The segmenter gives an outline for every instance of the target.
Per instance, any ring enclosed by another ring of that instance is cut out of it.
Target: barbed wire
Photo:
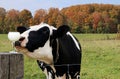
[[[81,65],[79,64],[64,64],[56,65],[52,64],[55,66],[72,66]]]

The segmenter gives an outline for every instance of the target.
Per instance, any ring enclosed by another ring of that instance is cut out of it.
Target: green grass
[[[81,79],[119,79],[120,77],[120,40],[113,40],[116,38],[116,34],[74,34],[79,40],[81,44],[82,48],[82,60],[81,75]],[[24,68],[25,73],[24,75],[24,79],[45,79],[45,75],[42,72],[37,65],[36,60],[31,59],[25,56],[24,64],[25,66],[25,70]],[[6,51],[10,51],[12,47],[11,46],[10,42],[7,38],[7,35],[3,34],[4,35],[0,35],[0,51],[2,52]]]
[[[8,39],[6,34],[0,34],[0,52],[6,52],[10,50],[11,49],[12,49],[10,41]]]
[[[120,71],[120,53],[119,55],[120,51],[120,41],[116,40],[99,40],[99,41],[81,42],[81,43],[83,47],[83,52],[82,67],[81,79],[119,79]]]

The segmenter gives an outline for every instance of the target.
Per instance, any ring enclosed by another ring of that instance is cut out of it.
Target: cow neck
[[[59,58],[59,42],[57,38],[56,40],[57,44],[56,55],[57,53],[55,60],[54,59],[55,63],[54,61],[55,64]]]
[[[55,65],[53,64],[56,63],[59,58],[59,39],[58,38],[54,38],[52,35],[50,38],[50,45],[52,48],[53,59],[53,63],[49,64],[51,65]]]

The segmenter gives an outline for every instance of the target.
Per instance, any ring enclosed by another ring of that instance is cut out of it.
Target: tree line
[[[30,10],[24,9],[21,11],[13,9],[7,11],[2,7],[0,7],[0,33],[8,33],[10,31],[15,31],[17,26],[29,26],[27,27],[34,25],[41,24],[39,23],[44,22],[49,24],[55,27],[58,27],[64,24],[66,24],[70,26],[72,32],[79,33],[118,33],[116,32],[120,31],[120,5],[104,4],[86,4],[82,5],[78,5],[67,7],[64,8],[60,10],[57,8],[52,7],[47,10],[43,9],[39,9],[35,11],[34,15],[33,16]]]

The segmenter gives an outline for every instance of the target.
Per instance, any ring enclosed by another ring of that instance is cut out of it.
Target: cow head
[[[60,27],[57,29],[52,26],[49,25],[44,23],[42,23],[39,25],[32,26],[28,28],[21,26],[17,28],[17,32],[18,30],[21,34],[21,38],[19,39],[20,40],[15,42],[15,46],[18,51],[19,52],[23,53],[30,57],[34,58],[38,60],[45,61],[45,62],[50,64],[51,63],[53,62],[52,47],[50,45],[51,36],[53,40],[54,39],[59,38],[63,36],[70,30],[68,26],[64,25]]]

